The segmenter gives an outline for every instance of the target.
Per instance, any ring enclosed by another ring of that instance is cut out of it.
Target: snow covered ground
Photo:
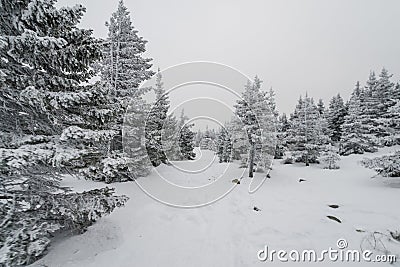
[[[127,194],[130,198],[125,208],[118,209],[109,216],[103,218],[81,235],[64,238],[54,242],[46,256],[32,266],[175,266],[266,266],[272,263],[259,261],[256,254],[267,245],[269,249],[301,250],[314,249],[318,252],[331,247],[335,249],[337,240],[343,237],[348,243],[348,249],[383,249],[383,245],[393,254],[397,254],[399,265],[400,243],[383,238],[375,246],[368,242],[372,238],[371,234],[375,230],[388,235],[388,230],[400,232],[400,179],[371,178],[374,172],[360,166],[358,162],[363,158],[386,154],[400,147],[384,148],[375,154],[353,155],[341,159],[339,170],[325,170],[317,165],[306,167],[302,165],[282,165],[279,160],[275,161],[271,175],[256,193],[248,194],[249,178],[245,178],[225,197],[213,204],[198,208],[186,209],[168,206],[156,201],[143,192],[135,182],[114,184],[117,194]],[[203,186],[213,182],[218,175],[224,172],[227,164],[219,164],[211,151],[202,151],[201,157],[194,162],[177,163],[177,167],[161,166],[149,176],[144,178],[148,185],[159,179],[157,172],[173,183],[183,186]],[[105,186],[100,183],[78,180],[70,177],[63,182],[79,191]],[[239,169],[237,164],[232,164],[229,170],[229,179],[221,179],[221,184],[225,183],[227,188],[234,184],[230,181],[241,176],[244,169]],[[207,169],[206,171],[192,175],[180,172],[179,168]],[[335,216],[341,223],[327,218],[328,215]],[[279,262],[275,258],[273,264],[289,264]],[[365,263],[352,263],[363,267]],[[336,209],[327,205],[339,205]],[[335,262],[340,266],[348,263]],[[301,262],[290,265],[302,266]],[[382,235],[376,234],[375,238],[379,239]],[[328,259],[322,266],[330,264]],[[387,262],[379,266],[390,266]],[[300,177],[306,181],[299,182]],[[255,212],[254,206],[260,210]],[[209,162],[212,166],[206,168]]]

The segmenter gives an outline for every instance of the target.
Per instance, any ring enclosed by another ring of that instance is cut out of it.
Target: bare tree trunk
[[[309,166],[308,151],[309,150],[305,150],[307,151],[305,161],[306,166]]]
[[[254,168],[254,164],[255,148],[255,144],[252,144],[250,148],[249,157],[249,177],[252,178],[253,176]]]

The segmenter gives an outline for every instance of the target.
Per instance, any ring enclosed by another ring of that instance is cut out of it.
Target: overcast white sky
[[[160,1],[136,0],[125,0],[125,4],[129,8],[134,25],[142,36],[149,41],[147,47],[147,55],[154,59],[154,66],[162,69],[179,63],[200,60],[219,62],[233,67],[252,77],[257,74],[263,80],[265,90],[271,86],[276,90],[278,107],[281,112],[292,112],[299,95],[306,91],[315,98],[323,98],[327,104],[331,96],[339,92],[347,99],[357,79],[364,84],[370,70],[380,71],[383,66],[395,74],[394,81],[398,81],[400,72],[400,1],[396,0],[254,0],[247,1],[227,0],[205,0],[199,1],[177,0]],[[96,36],[105,37],[107,33],[104,23],[116,8],[119,0],[60,0],[58,5],[70,6],[80,2],[88,9],[81,26],[93,29]]]

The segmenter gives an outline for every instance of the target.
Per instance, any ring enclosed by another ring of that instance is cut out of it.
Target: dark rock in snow
[[[328,205],[329,207],[335,209],[339,208],[339,205],[333,204],[332,205]]]
[[[232,183],[240,184],[240,180],[239,179],[236,179],[232,180]]]
[[[339,223],[343,222],[341,220],[334,216],[329,215],[326,217]]]
[[[394,232],[390,231],[390,236],[391,234],[392,238],[400,242],[400,232],[396,232],[398,231]]]
[[[254,206],[253,210],[259,212],[257,211],[261,211],[261,209],[257,208],[259,207]]]
[[[301,178],[300,177],[299,182],[303,182],[307,180]]]

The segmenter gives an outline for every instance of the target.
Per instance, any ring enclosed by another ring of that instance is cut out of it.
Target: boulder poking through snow
[[[233,178],[232,183],[239,184],[240,184],[240,179],[234,179]]]

